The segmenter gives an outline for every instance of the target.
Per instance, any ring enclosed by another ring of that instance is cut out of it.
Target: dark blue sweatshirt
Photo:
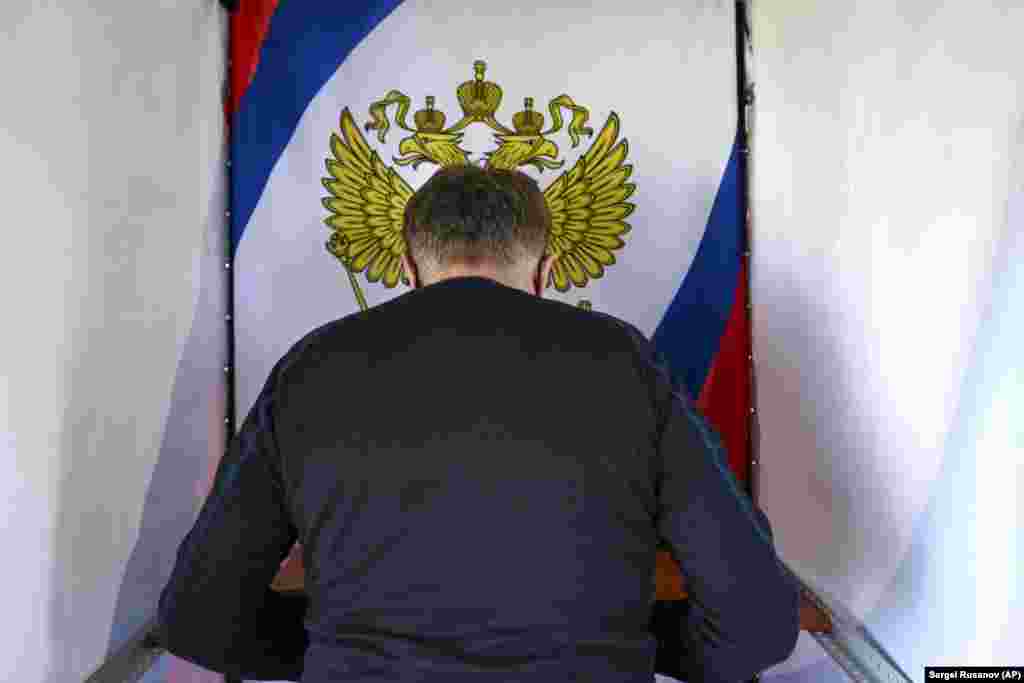
[[[162,640],[170,652],[210,669],[252,679],[327,682],[415,681],[423,683],[589,681],[596,683],[651,683],[660,640],[659,671],[697,681],[736,683],[789,656],[798,635],[797,589],[780,567],[765,520],[735,484],[718,438],[680,392],[646,338],[628,323],[471,276],[439,282],[321,327],[300,340],[276,365],[217,472],[212,491],[178,552],[176,564],[159,601]],[[680,566],[691,598],[674,622],[652,630],[655,551],[666,542]],[[285,597],[267,588],[296,540],[303,544],[307,598]]]

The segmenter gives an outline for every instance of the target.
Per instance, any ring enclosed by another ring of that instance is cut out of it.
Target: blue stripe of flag
[[[261,50],[259,62],[251,84],[241,99],[238,110],[233,118],[231,135],[232,185],[231,247],[233,256],[274,166],[289,142],[307,106],[352,50],[386,17],[400,4],[401,0],[283,0],[272,17]]]
[[[742,254],[745,246],[743,197],[741,191],[738,161],[738,141],[735,141],[701,241],[692,264],[652,338],[654,345],[666,358],[673,373],[694,401],[698,398],[725,329],[736,294]]]

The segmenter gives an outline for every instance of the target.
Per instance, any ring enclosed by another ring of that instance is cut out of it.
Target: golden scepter
[[[351,267],[351,258],[347,253],[347,247],[348,245],[346,237],[339,232],[335,232],[325,245],[328,252],[334,255],[340,260],[348,275],[348,278],[356,299],[361,311],[367,311],[368,305],[365,296]]]

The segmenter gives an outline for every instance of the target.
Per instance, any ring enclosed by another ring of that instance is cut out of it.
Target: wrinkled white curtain
[[[209,457],[221,449],[223,414],[223,142],[224,14],[216,0],[135,3],[111,0],[82,3],[15,0],[0,4],[0,77],[4,85],[0,132],[4,205],[4,243],[0,253],[0,308],[3,312],[3,352],[0,388],[0,531],[4,546],[1,681],[83,681],[115,647],[150,616],[178,542],[192,523],[207,475]]]
[[[1024,68],[1018,35],[1024,12],[1015,2],[912,2],[892,4],[857,1],[834,4],[753,3],[755,78],[753,301],[762,451],[762,502],[775,524],[782,555],[799,571],[848,604],[911,676],[921,676],[924,665],[991,665],[1018,661],[1024,612],[1022,438],[1019,416],[1024,409],[1022,304],[1024,209]],[[810,637],[803,636],[797,655],[774,672],[794,672],[793,681],[844,680]]]

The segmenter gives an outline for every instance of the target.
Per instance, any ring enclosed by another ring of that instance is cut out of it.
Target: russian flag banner
[[[451,0],[350,0],[343,2],[247,0],[232,17],[232,96],[227,103],[232,151],[231,226],[235,287],[236,414],[240,424],[274,364],[301,336],[325,323],[407,292],[398,258],[403,246],[395,225],[407,197],[440,167],[467,162],[519,169],[539,181],[556,224],[548,248],[559,256],[546,296],[618,316],[651,337],[692,399],[722,434],[732,470],[740,481],[747,477],[750,392],[743,192],[738,147],[734,2],[668,3],[650,1],[528,4],[468,3]]]

